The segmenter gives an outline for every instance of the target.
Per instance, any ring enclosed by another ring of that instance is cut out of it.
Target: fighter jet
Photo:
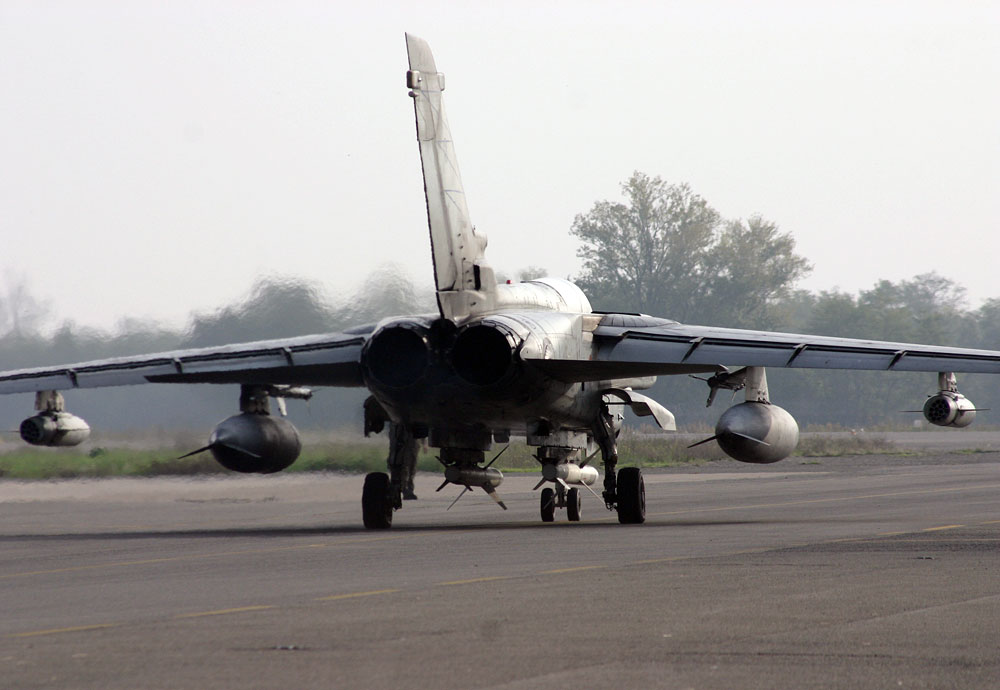
[[[674,416],[662,405],[637,391],[650,387],[659,375],[703,375],[709,387],[709,404],[718,390],[745,391],[743,400],[721,414],[711,440],[737,461],[766,464],[786,458],[798,444],[798,425],[791,415],[770,400],[765,367],[919,371],[936,374],[936,391],[921,407],[926,419],[937,426],[966,427],[976,418],[976,407],[958,391],[955,372],[1000,373],[1000,352],[691,325],[643,314],[595,312],[584,293],[570,281],[554,278],[499,284],[485,257],[486,239],[471,223],[443,102],[445,81],[425,40],[407,34],[406,92],[413,103],[424,183],[438,312],[393,318],[335,333],[0,372],[0,394],[35,392],[35,413],[19,426],[24,441],[41,446],[76,445],[88,437],[89,425],[66,410],[62,390],[154,383],[240,384],[239,413],[217,424],[205,446],[223,466],[238,472],[276,473],[292,464],[301,449],[298,433],[286,418],[270,414],[272,397],[283,413],[285,398],[307,398],[316,386],[367,387],[366,431],[392,424],[389,471],[367,474],[362,491],[362,516],[366,528],[388,528],[401,507],[404,474],[402,445],[425,437],[444,466],[444,484],[483,490],[505,508],[496,491],[504,476],[493,464],[493,444],[507,444],[512,436],[524,436],[541,466],[540,517],[552,522],[557,508],[565,509],[569,521],[581,519],[581,494],[602,480],[592,461],[600,454],[603,476],[600,500],[623,524],[644,522],[646,500],[641,469],[618,467],[617,439],[626,406],[668,430],[676,430]]]

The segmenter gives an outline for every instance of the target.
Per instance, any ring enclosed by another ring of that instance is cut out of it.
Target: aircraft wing
[[[637,316],[631,319],[640,324],[644,321],[661,323],[647,326],[611,325],[607,316],[593,331],[592,357],[588,360],[557,359],[531,360],[532,364],[565,381],[581,381],[644,376],[703,372],[741,366],[939,372],[1000,373],[1000,351],[971,349],[823,336],[687,325]]]
[[[185,350],[84,362],[75,364],[7,371],[0,372],[0,394],[130,385],[149,383],[216,383],[363,386],[359,362],[364,334],[336,333]]]

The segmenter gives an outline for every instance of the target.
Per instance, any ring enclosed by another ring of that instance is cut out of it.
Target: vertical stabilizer
[[[477,234],[471,224],[451,135],[443,105],[444,75],[437,71],[429,46],[424,40],[408,34],[406,38],[409,66],[407,85],[414,104],[418,140],[422,166],[438,303],[442,317],[456,321],[491,310],[495,303],[496,283],[493,271],[485,261],[484,254],[487,241],[485,235]]]

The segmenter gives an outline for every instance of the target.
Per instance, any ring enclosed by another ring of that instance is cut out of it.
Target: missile
[[[501,471],[495,468],[463,467],[453,465],[445,468],[445,477],[447,482],[468,487],[480,487],[488,491],[499,486],[503,480],[503,475]]]
[[[596,468],[589,466],[582,467],[572,463],[564,463],[560,464],[543,464],[542,472],[544,479],[551,482],[561,482],[568,485],[590,486],[596,483],[600,475]]]
[[[499,497],[495,490],[503,481],[503,475],[500,470],[490,467],[464,466],[450,465],[445,467],[445,479],[437,491],[442,489],[449,483],[461,485],[465,488],[449,507],[449,509],[472,487],[481,487],[502,509],[507,510],[506,506]]]

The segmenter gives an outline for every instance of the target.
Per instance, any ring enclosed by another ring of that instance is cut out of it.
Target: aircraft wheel
[[[369,529],[385,529],[391,527],[392,521],[393,508],[390,499],[390,483],[389,476],[385,473],[376,472],[367,474],[365,478],[362,497],[362,506],[364,526]]]
[[[619,522],[625,524],[639,524],[645,521],[645,493],[644,482],[640,468],[623,468],[617,474],[617,509]]]
[[[574,488],[568,491],[567,496],[567,516],[569,521],[580,521],[581,517],[582,499],[580,489]]]
[[[541,518],[542,522],[553,522],[555,510],[555,493],[553,489],[549,488],[544,488],[541,492],[540,506]]]

